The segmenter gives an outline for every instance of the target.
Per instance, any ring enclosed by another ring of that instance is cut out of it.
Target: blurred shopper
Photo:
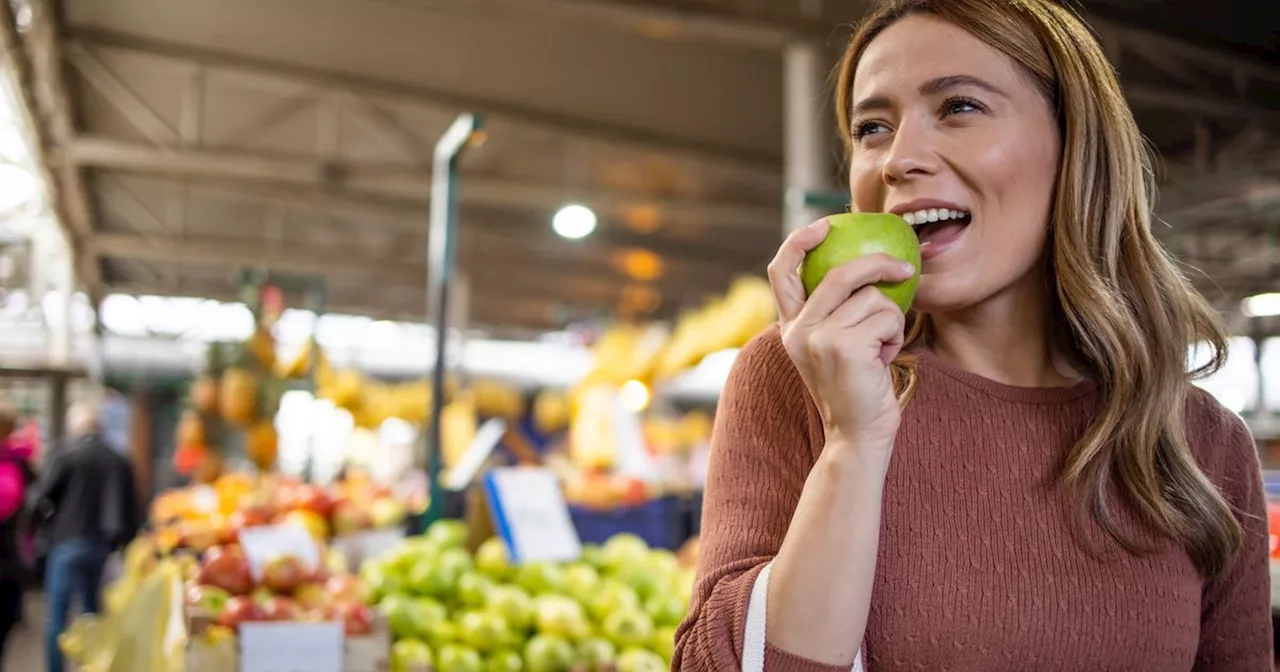
[[[140,525],[140,509],[130,463],[101,436],[100,408],[93,404],[77,404],[67,414],[69,445],[52,458],[40,480],[35,494],[40,510],[45,514],[44,531],[48,536],[49,548],[46,571],[48,620],[45,638],[47,669],[51,672],[61,672],[64,664],[56,641],[66,626],[73,597],[78,597],[84,613],[98,613],[103,568],[110,553],[132,539]]]
[[[18,430],[19,416],[15,409],[3,405],[0,409],[0,671],[4,668],[5,644],[14,626],[21,620],[24,578],[27,569],[19,541],[19,523],[27,488],[35,477],[30,465],[33,447]]]
[[[853,212],[897,212],[917,228],[924,264],[915,303],[907,315],[871,285],[908,279],[913,271],[883,254],[864,257],[835,270],[808,297],[795,270],[830,229],[825,219],[788,236],[769,269],[781,322],[741,351],[720,401],[705,496],[701,562],[690,612],[678,632],[674,669],[692,672],[962,670],[1174,670],[1254,671],[1271,670],[1267,523],[1257,450],[1243,422],[1188,381],[1188,347],[1202,342],[1216,367],[1224,361],[1227,330],[1156,240],[1152,230],[1151,161],[1113,69],[1089,28],[1055,0],[895,0],[873,13],[851,40],[837,77],[837,117],[847,146]]]

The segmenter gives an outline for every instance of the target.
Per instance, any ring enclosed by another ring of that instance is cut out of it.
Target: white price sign
[[[321,560],[316,542],[302,525],[286,524],[282,525],[257,526],[242,528],[239,533],[239,538],[255,580],[261,580],[263,568],[268,562],[280,556],[291,555],[298,557],[308,568],[313,570],[319,567]]]
[[[550,469],[530,467],[492,469],[485,477],[486,491],[495,526],[504,540],[514,562],[519,563],[534,561],[570,561],[581,557],[582,546],[569,514],[558,479]]]
[[[344,658],[344,632],[342,623],[270,623],[250,622],[241,624],[239,631],[240,653],[240,672],[341,672]]]

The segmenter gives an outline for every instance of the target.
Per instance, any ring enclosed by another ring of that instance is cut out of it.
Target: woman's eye
[[[853,135],[855,139],[861,139],[869,135],[881,133],[886,130],[885,125],[879,122],[870,121],[860,123],[855,126]]]
[[[966,98],[952,98],[943,103],[943,109],[944,116],[949,116],[957,114],[962,114],[980,110],[981,106],[974,101]]]

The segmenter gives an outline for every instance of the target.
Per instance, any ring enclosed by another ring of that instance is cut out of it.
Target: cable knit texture
[[[1185,552],[1173,542],[1141,534],[1157,552],[1135,557],[1116,547],[1096,527],[1085,534],[1095,545],[1093,554],[1071,533],[1067,520],[1071,505],[1056,488],[1056,467],[1089,425],[1098,401],[1094,385],[1038,389],[1009,387],[964,371],[922,351],[918,394],[906,409],[886,483],[880,548],[865,648],[868,672],[929,671],[1203,670],[1253,672],[1271,669],[1271,626],[1266,515],[1256,448],[1244,424],[1200,390],[1192,390],[1187,409],[1188,435],[1202,469],[1225,495],[1245,528],[1244,549],[1224,576],[1206,583]],[[774,327],[744,348],[727,383],[717,416],[703,515],[702,557],[691,611],[679,630],[673,669],[688,672],[731,672],[740,669],[747,606],[754,578],[780,547],[807,475],[824,445],[820,418]],[[766,672],[848,672],[848,668],[827,666],[767,645]],[[1127,529],[1140,530],[1132,518],[1121,518]]]

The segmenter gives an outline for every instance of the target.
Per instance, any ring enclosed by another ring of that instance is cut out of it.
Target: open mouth
[[[965,210],[941,209],[934,209],[930,208],[906,213],[901,215],[906,222],[913,227],[922,245],[929,243],[939,243],[953,239],[971,222],[972,216],[970,212]]]

